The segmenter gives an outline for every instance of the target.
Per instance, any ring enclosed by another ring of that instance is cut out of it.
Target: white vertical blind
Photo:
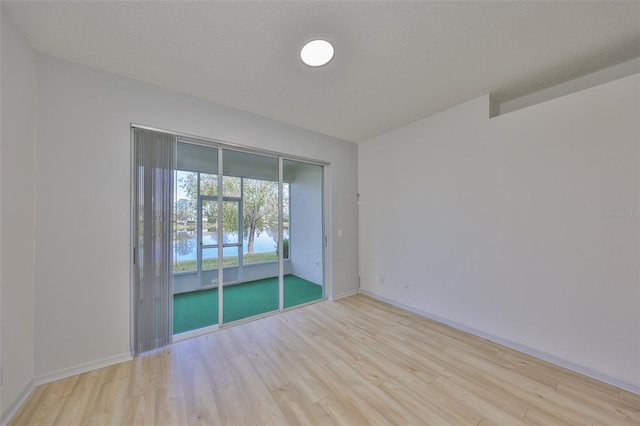
[[[134,131],[135,197],[135,246],[134,250],[135,274],[134,345],[136,354],[171,343],[172,334],[172,222],[174,179],[174,173],[176,165],[176,136],[135,127]]]

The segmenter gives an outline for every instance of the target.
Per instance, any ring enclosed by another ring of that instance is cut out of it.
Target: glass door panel
[[[218,209],[217,204],[217,197],[204,196],[200,198],[201,209],[200,235],[201,267],[201,271],[217,269],[217,213]],[[203,282],[203,287],[207,287],[207,283]]]
[[[177,145],[177,169],[175,178],[174,239],[173,314],[173,335],[180,334],[218,324],[217,233],[217,200],[218,192],[217,181],[218,177],[217,162],[218,152],[217,148],[183,142],[179,141]]]
[[[241,243],[238,236],[241,231],[241,204],[240,199],[235,199],[224,196],[222,205],[223,207],[223,259],[222,263],[223,267],[224,282],[234,282],[238,280],[238,267],[241,261],[240,252]]]
[[[323,195],[323,166],[285,159],[283,163],[283,176],[284,180],[283,191],[283,229],[284,275],[284,308],[306,303],[324,297],[324,218]]]
[[[225,258],[225,269],[223,287],[223,319],[226,323],[265,313],[279,309],[279,265],[277,259],[278,187],[278,158],[224,149],[223,154],[224,173],[222,185],[225,203],[223,215],[224,221],[223,225]],[[237,257],[237,263],[227,262],[227,254]],[[237,208],[226,206],[226,200],[237,202]]]

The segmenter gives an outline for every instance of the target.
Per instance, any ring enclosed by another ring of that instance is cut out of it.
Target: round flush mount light
[[[334,55],[334,49],[332,44],[325,40],[317,39],[308,42],[302,47],[300,54],[301,60],[307,65],[313,67],[318,67],[326,64],[331,61]]]

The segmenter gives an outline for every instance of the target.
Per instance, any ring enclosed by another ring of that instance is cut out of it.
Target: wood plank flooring
[[[362,295],[357,295],[334,302],[325,301],[174,344],[163,350],[122,363],[37,387],[9,424],[14,425],[50,424],[69,425],[250,425],[254,424],[357,425],[371,424],[498,425],[533,424],[640,425],[640,396],[603,383],[432,321]]]

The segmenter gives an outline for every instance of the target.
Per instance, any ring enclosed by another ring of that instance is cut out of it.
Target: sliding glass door
[[[284,280],[284,307],[287,308],[322,298],[324,294],[324,209],[323,205],[324,179],[323,166],[293,160],[283,159],[284,178],[287,182],[288,189],[286,207],[283,212],[285,216],[283,222],[286,232],[286,237],[283,251],[286,264]]]
[[[214,147],[189,143],[180,140],[177,145],[177,165],[175,173],[175,186],[173,224],[174,228],[173,241],[173,334],[179,334],[217,325],[219,323],[218,266],[218,149]]]
[[[163,239],[169,242],[164,251],[169,266],[159,271],[166,275],[165,284],[160,291],[166,292],[164,315],[159,317],[171,335],[184,337],[214,329],[223,324],[256,317],[320,299],[324,296],[324,165],[289,159],[273,154],[262,154],[148,130],[140,130],[142,135],[149,131],[156,139],[166,135],[170,142],[161,149],[172,156],[165,164],[150,163],[148,170],[154,168],[164,175],[163,188],[146,177],[136,177],[137,184],[132,197],[137,201],[137,217],[144,217],[148,224],[136,227],[135,239],[141,249]],[[165,207],[161,215],[166,232],[147,241],[145,235],[155,230],[155,218],[159,212],[147,209],[150,200],[156,199],[154,194],[163,194]],[[136,280],[134,287],[138,293],[144,294],[145,288],[154,288],[153,281],[145,282],[144,277]],[[140,147],[134,155],[136,164],[141,163],[144,158]],[[154,341],[165,344],[168,339],[153,337]],[[157,321],[150,313],[144,321]],[[140,350],[151,347],[153,343],[145,343]],[[153,148],[155,142],[148,142],[144,146]],[[137,325],[141,323],[134,311]]]
[[[236,220],[235,211],[225,210],[223,227],[226,238],[231,242],[238,244],[238,262],[232,262],[225,257],[225,279],[223,285],[223,321],[227,323],[270,312],[279,309],[279,278],[280,274],[277,251],[279,202],[278,193],[278,158],[228,149],[223,149],[223,194],[228,197],[236,197],[241,205],[240,220]]]

